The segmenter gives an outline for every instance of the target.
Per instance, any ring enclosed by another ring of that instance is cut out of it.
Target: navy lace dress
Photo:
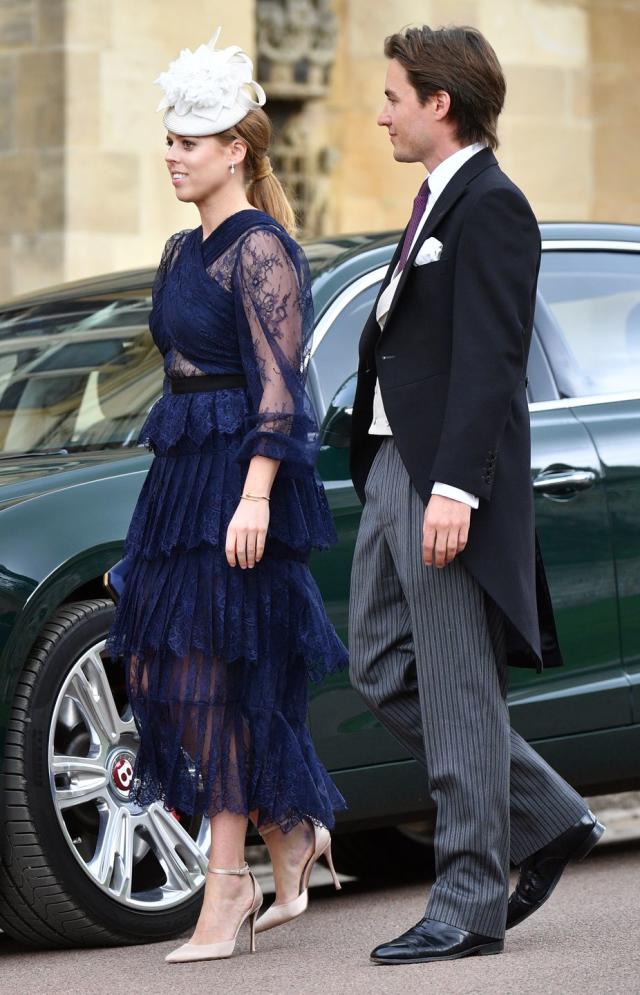
[[[260,825],[277,822],[285,831],[305,817],[330,827],[345,802],[317,757],[307,727],[307,685],[346,666],[347,652],[329,621],[307,563],[311,549],[327,548],[336,538],[324,490],[315,470],[318,436],[316,421],[304,388],[305,367],[312,334],[313,314],[308,266],[300,248],[271,216],[247,209],[231,216],[203,241],[201,228],[175,234],[167,243],[155,281],[150,326],[154,340],[164,358],[165,388],[146,419],[139,438],[155,452],[128,530],[124,549],[132,564],[107,642],[107,651],[124,659],[129,697],[140,736],[130,800],[145,805],[161,798],[166,808],[211,816],[223,810],[245,814],[258,809]],[[271,494],[271,517],[264,558],[252,569],[229,568],[224,550],[227,527],[238,505],[249,461],[255,453],[281,460]],[[169,377],[244,373],[247,387],[181,394],[169,392]]]

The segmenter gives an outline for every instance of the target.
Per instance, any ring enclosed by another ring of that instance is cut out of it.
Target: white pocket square
[[[439,260],[443,249],[443,245],[436,237],[429,237],[422,245],[414,261],[414,266],[419,266]]]

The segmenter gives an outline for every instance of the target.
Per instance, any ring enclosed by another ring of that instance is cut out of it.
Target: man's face
[[[385,83],[385,103],[377,121],[378,125],[387,128],[393,146],[394,158],[400,162],[423,162],[432,148],[436,137],[432,108],[433,98],[429,98],[424,106],[420,104],[416,91],[409,81],[405,68],[396,59],[391,59],[388,64]]]

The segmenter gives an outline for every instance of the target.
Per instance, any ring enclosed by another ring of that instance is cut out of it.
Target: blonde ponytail
[[[296,230],[296,221],[293,209],[289,202],[282,186],[271,166],[268,156],[264,156],[258,163],[258,169],[249,184],[247,195],[249,202],[255,207],[274,217],[290,234],[294,234]]]
[[[247,145],[247,153],[244,161],[245,177],[247,185],[247,198],[253,206],[270,215],[284,227],[289,234],[295,234],[297,226],[294,211],[279,180],[273,170],[268,154],[272,128],[267,114],[260,108],[251,111],[236,125],[227,131],[217,135],[218,139],[229,142],[239,139]]]

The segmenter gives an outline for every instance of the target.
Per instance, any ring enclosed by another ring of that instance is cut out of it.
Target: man
[[[422,162],[428,173],[361,339],[357,390],[353,414],[352,475],[364,507],[353,565],[350,623],[351,679],[374,713],[425,768],[438,813],[435,838],[436,876],[424,919],[403,935],[374,949],[372,959],[380,963],[414,963],[501,952],[505,929],[520,922],[546,901],[569,860],[586,856],[604,831],[584,801],[510,726],[506,702],[507,664],[536,667],[561,664],[546,582],[535,543],[526,370],[540,257],[539,227],[524,194],[502,173],[492,152],[497,145],[496,124],[504,102],[505,84],[498,58],[482,35],[472,28],[424,28],[393,35],[384,42],[388,65],[384,107],[377,124],[387,128],[397,162]],[[508,899],[509,859],[521,868],[516,892]]]

